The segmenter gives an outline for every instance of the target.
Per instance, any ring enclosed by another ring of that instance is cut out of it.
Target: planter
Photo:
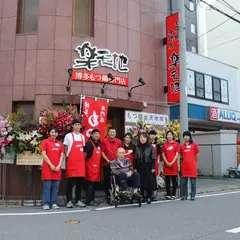
[[[21,153],[20,152],[17,156],[17,159],[16,164],[19,165],[32,165],[37,166],[42,165],[42,156],[39,154],[33,153],[30,151],[25,151]]]

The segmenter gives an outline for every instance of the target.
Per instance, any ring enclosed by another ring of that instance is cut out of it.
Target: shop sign
[[[234,123],[240,123],[240,112],[228,110],[215,107],[210,107],[210,120],[217,121],[227,122]]]
[[[105,83],[109,81],[107,74],[92,72],[88,72],[84,71],[74,70],[72,74],[72,80],[75,81],[84,81],[98,83]],[[108,83],[111,84],[128,87],[129,81],[127,77],[119,76],[113,76],[114,78],[114,80]]]
[[[84,69],[90,71],[91,71],[95,68],[100,67],[105,67],[110,68],[116,71],[124,73],[129,72],[129,70],[128,66],[129,60],[127,56],[125,54],[121,53],[111,52],[110,50],[106,49],[98,49],[97,47],[93,46],[92,46],[90,42],[85,42],[82,44],[77,46],[75,49],[79,56],[79,58],[75,59],[74,58],[74,63],[72,67],[75,69]]]
[[[137,122],[142,121],[148,123],[152,125],[156,125],[165,126],[168,121],[168,115],[164,115],[151,113],[141,112],[129,111],[125,111],[125,125],[133,125],[129,123],[133,123],[136,124]],[[126,124],[127,123],[129,124]]]
[[[167,42],[166,46],[167,62],[167,81],[168,89],[167,98],[169,103],[173,103],[180,102],[180,76],[179,55],[179,30],[178,17],[178,13],[171,15],[166,18],[166,34]]]

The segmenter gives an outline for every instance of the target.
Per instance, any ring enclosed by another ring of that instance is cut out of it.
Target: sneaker
[[[86,207],[86,205],[82,202],[80,200],[76,203],[76,207]]]
[[[68,208],[73,208],[73,204],[72,201],[69,201],[66,206]]]
[[[176,198],[176,196],[171,196],[171,200],[175,200]]]
[[[191,197],[191,199],[189,200],[194,201],[195,199],[195,197]]]
[[[57,210],[55,209],[59,209],[59,206],[57,204],[53,204],[52,207],[52,209]]]
[[[49,205],[44,205],[43,208],[43,210],[49,210],[50,209]]]
[[[147,200],[147,204],[151,204],[151,199],[149,197]]]
[[[171,200],[171,197],[170,196],[166,196],[165,199],[167,200]]]

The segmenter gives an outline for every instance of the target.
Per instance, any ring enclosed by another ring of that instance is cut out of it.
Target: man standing
[[[116,138],[116,129],[114,128],[109,128],[107,138],[104,139],[101,146],[102,148],[102,156],[104,160],[103,166],[104,180],[104,188],[106,200],[109,204],[109,200],[110,192],[109,194],[110,184],[110,168],[109,166],[110,162],[116,159],[117,159],[117,150],[118,148],[122,148],[122,143],[120,139]]]
[[[91,136],[87,142],[84,148],[84,151],[86,155],[86,174],[85,179],[87,182],[86,200],[86,204],[92,206],[96,206],[99,204],[94,200],[95,196],[95,182],[100,182],[101,174],[101,158],[100,137],[100,132],[98,129],[94,129]]]
[[[85,163],[84,150],[85,140],[84,136],[80,133],[81,125],[81,121],[78,119],[74,119],[72,122],[73,132],[67,134],[64,139],[64,143],[67,160],[66,165],[66,178],[68,178],[67,187],[67,194],[66,192],[67,200],[67,208],[73,208],[72,197],[72,189],[75,184],[75,190],[75,203],[77,207],[86,207],[86,205],[80,201],[82,189],[83,189],[83,185],[85,174]]]

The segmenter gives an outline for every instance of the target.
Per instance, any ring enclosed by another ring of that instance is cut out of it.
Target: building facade
[[[167,10],[167,1],[138,0],[88,0],[58,0],[54,1],[40,0],[29,1],[25,0],[3,0],[0,4],[1,13],[0,60],[0,110],[1,114],[13,111],[21,107],[31,118],[38,117],[41,110],[58,106],[65,102],[79,105],[80,94],[95,96],[101,95],[102,82],[71,81],[70,91],[67,88],[69,75],[67,70],[74,67],[74,59],[79,59],[79,53],[74,49],[87,42],[98,49],[108,50],[112,53],[123,53],[128,59],[127,67],[130,71],[120,72],[98,62],[88,73],[111,74],[117,77],[127,78],[129,83],[127,87],[120,84],[106,84],[104,97],[113,99],[109,113],[110,120],[115,121],[115,125],[120,125],[119,119],[123,121],[124,109],[157,113],[167,113],[167,108],[158,107],[156,103],[165,101],[163,90],[165,78],[165,70],[164,47],[162,43],[165,33],[165,18]],[[143,78],[146,83],[144,87],[134,89],[131,98],[128,97],[129,88],[138,84],[138,78]],[[121,108],[121,116],[116,114],[115,108]],[[144,109],[142,102],[147,102]]]

